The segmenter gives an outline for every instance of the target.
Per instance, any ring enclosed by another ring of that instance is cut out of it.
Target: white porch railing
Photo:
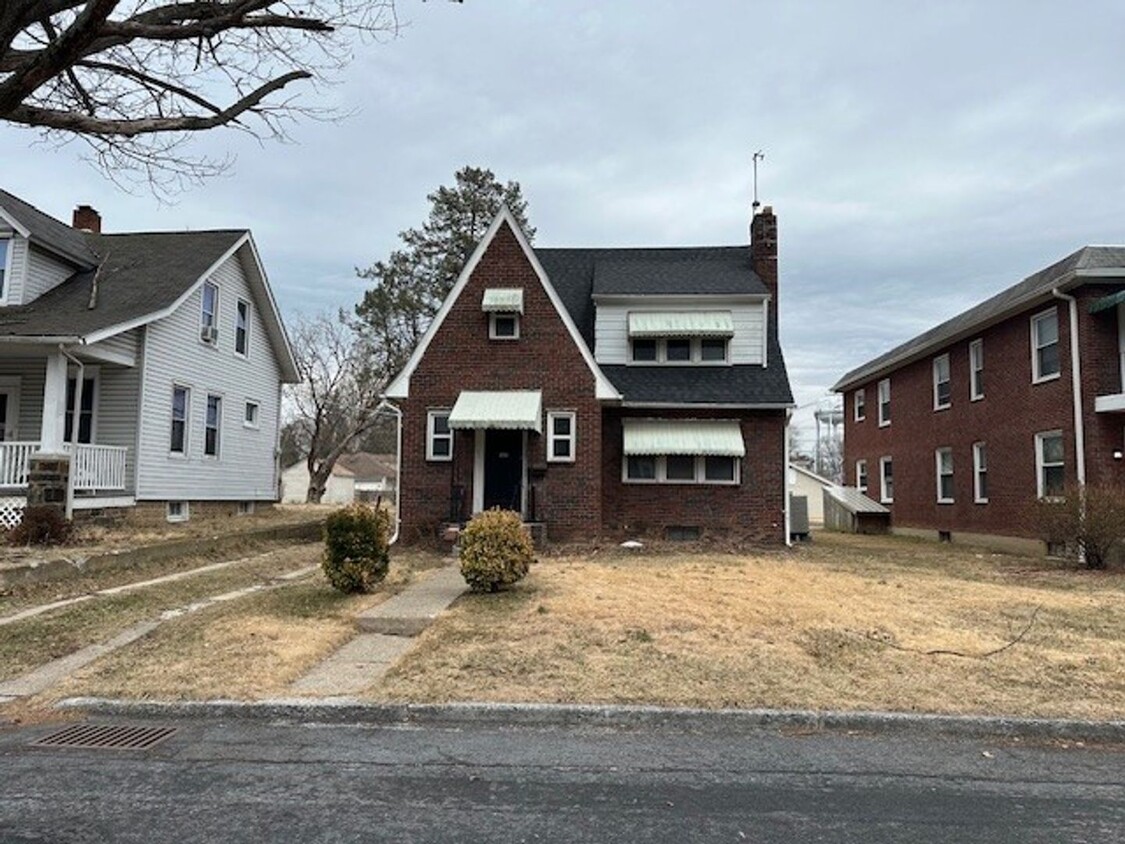
[[[66,444],[65,448],[72,458],[71,471],[74,491],[109,490],[124,490],[126,486],[126,447],[86,444]],[[23,488],[27,486],[29,456],[39,449],[39,442],[2,442],[0,446],[0,487]]]

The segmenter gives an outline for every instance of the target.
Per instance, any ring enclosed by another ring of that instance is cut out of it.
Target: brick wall
[[[1110,293],[1112,289],[1092,285],[1081,289],[1075,294],[1078,299],[1079,333],[1082,340],[1082,388],[1084,409],[1088,484],[1125,484],[1125,460],[1114,460],[1113,455],[1114,450],[1125,450],[1125,413],[1094,413],[1096,396],[1117,394],[1123,392],[1116,307],[1091,315],[1088,310],[1090,302]]]
[[[596,537],[600,526],[600,476],[601,410],[595,395],[594,377],[510,229],[504,224],[497,232],[410,378],[409,398],[401,402],[403,413],[403,443],[401,491],[403,540],[407,542],[430,538],[449,514],[451,484],[464,487],[466,513],[471,504],[474,451],[473,432],[459,432],[455,435],[452,462],[426,462],[427,409],[451,408],[462,390],[542,390],[545,425],[547,410],[576,411],[576,460],[573,464],[546,463],[545,436],[530,434],[527,454],[529,467],[543,472],[535,481],[538,516],[547,522],[548,535],[553,541]],[[518,287],[524,290],[524,312],[520,320],[520,337],[517,341],[489,340],[488,317],[481,310],[481,299],[487,287]]]
[[[854,422],[854,388],[845,394],[845,475],[848,486],[856,484],[856,460],[867,459],[870,498],[881,499],[880,457],[892,456],[894,481],[893,524],[899,527],[1030,537],[1036,535],[1026,513],[1037,492],[1035,433],[1062,429],[1064,439],[1067,483],[1074,483],[1076,456],[1072,405],[1069,316],[1067,302],[1057,301],[1033,308],[891,372],[891,425],[878,427],[877,377],[859,386],[865,389],[866,420]],[[1083,290],[1079,306],[1087,445],[1087,479],[1123,479],[1121,465],[1111,460],[1112,443],[1121,441],[1122,420],[1092,413],[1095,391],[1106,388],[1108,362],[1117,374],[1117,362],[1110,357],[1109,327],[1085,312],[1089,291]],[[1053,380],[1032,384],[1030,317],[1051,308],[1058,312],[1060,375]],[[933,410],[933,359],[944,352],[950,355],[952,401],[948,410]],[[954,503],[937,504],[935,450],[941,446],[953,449]],[[984,339],[984,398],[970,401],[969,343],[978,338]],[[974,503],[973,443],[987,444],[989,503]],[[1112,352],[1116,356],[1116,319],[1112,318]]]
[[[614,538],[636,535],[661,535],[668,526],[700,527],[707,534],[726,536],[743,541],[780,543],[785,541],[784,518],[784,411],[759,411],[740,414],[730,411],[614,409],[606,409],[602,443],[602,508],[607,533]],[[741,483],[736,486],[701,484],[631,484],[622,482],[622,420],[627,417],[740,419],[747,454],[741,464]]]

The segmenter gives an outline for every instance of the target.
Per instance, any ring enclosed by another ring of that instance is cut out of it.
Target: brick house
[[[1066,484],[1125,482],[1125,254],[1125,247],[1087,246],[963,313],[845,374],[833,388],[844,395],[846,481],[891,508],[896,531],[1042,550],[1027,516],[1028,504],[1037,497],[1058,495]]]
[[[640,534],[687,538],[707,533],[754,541],[786,541],[786,428],[793,400],[777,335],[777,221],[769,207],[752,219],[751,246],[637,249],[533,249],[506,208],[497,215],[403,371],[389,385],[385,395],[402,410],[400,509],[402,534],[407,541],[433,536],[444,523],[466,521],[472,513],[495,507],[515,509],[557,541]]]

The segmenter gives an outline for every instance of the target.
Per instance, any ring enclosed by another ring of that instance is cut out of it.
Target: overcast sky
[[[292,143],[261,146],[239,133],[216,131],[200,137],[193,152],[236,156],[231,172],[162,204],[149,193],[125,194],[80,160],[81,146],[34,146],[35,133],[0,125],[0,153],[9,164],[2,186],[65,221],[77,203],[90,203],[103,213],[105,230],[250,227],[286,315],[353,305],[363,292],[353,270],[389,253],[400,230],[425,220],[427,194],[467,163],[492,168],[500,179],[520,181],[542,246],[712,245],[747,242],[753,150],[761,149],[760,196],[779,215],[781,336],[798,403],[813,404],[843,372],[1088,243],[1125,243],[1125,2],[810,2],[626,0],[468,0],[463,4],[398,0],[403,31],[388,43],[356,43],[354,61],[333,86],[306,93],[352,114],[340,123],[303,123],[292,130]]]

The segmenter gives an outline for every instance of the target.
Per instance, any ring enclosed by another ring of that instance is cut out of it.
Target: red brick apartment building
[[[1087,246],[963,313],[845,374],[833,388],[844,395],[846,481],[891,508],[895,531],[952,539],[1043,549],[1027,541],[1036,535],[1026,516],[1028,504],[1038,497],[1057,495],[1070,483],[1101,484],[1125,479],[1125,247]],[[999,538],[1018,538],[1024,542],[1001,542]]]
[[[446,523],[461,523],[480,510],[501,507],[520,511],[526,521],[541,525],[552,541],[651,535],[684,538],[720,533],[739,539],[780,543],[787,538],[786,432],[793,400],[777,335],[777,220],[768,207],[751,220],[751,246],[635,249],[533,249],[506,208],[494,220],[404,370],[389,385],[385,396],[402,409],[400,513],[405,541],[435,536]]]

